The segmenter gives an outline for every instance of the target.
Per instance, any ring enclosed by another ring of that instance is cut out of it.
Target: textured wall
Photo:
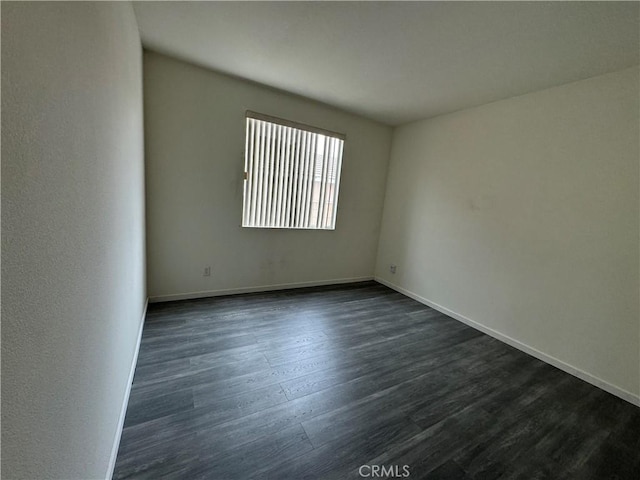
[[[91,2],[56,3],[2,2],[2,455],[3,479],[98,479],[106,476],[132,362],[145,299],[143,131],[142,122],[142,52],[131,4]]]
[[[639,107],[638,68],[633,68],[400,127],[394,134],[376,276],[571,366],[637,400],[640,392],[639,295]],[[391,274],[388,265],[397,263],[397,274]]]
[[[181,294],[206,295],[228,289],[263,288],[276,285],[324,282],[373,276],[388,162],[391,128],[294,96],[225,76],[152,52],[145,52],[145,117],[147,180],[148,289],[150,298]],[[246,109],[307,124],[346,134],[336,227],[335,231],[255,229],[241,227],[245,132],[245,115]],[[204,266],[211,266],[211,277],[203,277]]]

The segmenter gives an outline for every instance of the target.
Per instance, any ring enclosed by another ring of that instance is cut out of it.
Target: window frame
[[[336,229],[339,192],[344,154],[345,134],[253,111],[248,109],[245,113],[245,134],[242,217],[241,228],[250,228],[285,230],[317,230],[332,231]],[[284,194],[281,183],[283,179],[291,185],[295,182],[297,187],[309,192],[306,200],[302,197],[308,193],[298,193],[298,198],[288,196],[284,203],[280,203],[279,196]],[[262,139],[275,144],[258,143],[256,132],[252,127],[250,140],[250,120],[269,123],[268,136],[263,133],[259,133]],[[254,152],[259,145],[260,153],[268,157],[271,148],[270,164],[259,162],[261,172],[253,176],[253,168],[259,164]],[[267,200],[270,207],[268,211],[269,219],[264,219],[264,212],[256,214],[254,209]],[[293,151],[296,155],[296,169],[283,174],[281,169],[285,166],[293,168]],[[276,181],[272,184],[258,178],[266,172]],[[300,143],[303,136],[315,143],[312,152],[308,144]],[[290,165],[288,154],[285,158],[281,148],[289,148],[292,155]],[[315,142],[319,140],[323,137],[323,154],[318,150]],[[285,130],[297,136],[297,141],[290,137],[281,137]],[[268,191],[256,194],[256,186],[262,187],[269,186]],[[322,157],[319,180],[317,175],[318,167],[315,163]],[[278,198],[278,213],[274,213],[276,198]],[[318,202],[313,201],[315,192],[319,195]],[[304,204],[306,214],[299,216]],[[287,209],[286,215],[280,210],[281,206]],[[305,162],[304,157],[307,152],[309,156]],[[314,214],[316,221],[311,221]],[[268,169],[262,172],[263,166]]]

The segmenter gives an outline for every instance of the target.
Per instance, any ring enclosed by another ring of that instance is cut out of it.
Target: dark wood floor
[[[640,409],[385,287],[372,283],[224,297],[150,305],[114,475],[115,479],[270,479],[281,480],[362,478],[358,471],[374,479],[372,465],[383,466],[401,478],[408,468],[410,479],[640,479]]]

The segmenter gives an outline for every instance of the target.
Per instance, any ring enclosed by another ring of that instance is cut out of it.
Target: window
[[[336,215],[344,139],[343,135],[247,111],[246,120],[245,165],[242,227],[313,229],[335,229]]]

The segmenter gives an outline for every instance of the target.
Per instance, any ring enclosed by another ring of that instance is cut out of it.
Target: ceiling
[[[166,2],[135,2],[134,6],[144,46],[206,67],[320,101],[389,125],[396,125],[462,109],[637,65],[640,53],[640,3],[634,2],[208,2]]]

